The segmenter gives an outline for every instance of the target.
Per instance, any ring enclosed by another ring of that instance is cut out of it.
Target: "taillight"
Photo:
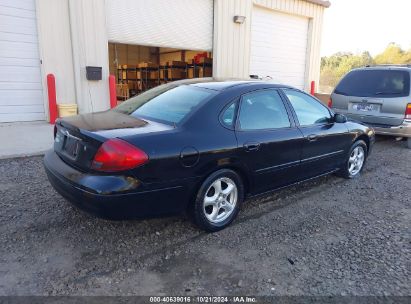
[[[328,107],[331,108],[332,106],[332,98],[330,97],[328,101]]]
[[[147,154],[143,151],[132,145],[120,139],[110,139],[103,143],[98,150],[94,157],[92,164],[92,169],[100,171],[111,172],[122,171],[134,168],[143,164],[147,162],[148,158]]]
[[[411,103],[408,103],[406,107],[405,115],[405,119],[411,119]]]
[[[56,138],[57,131],[57,127],[55,123],[53,131],[54,139]]]

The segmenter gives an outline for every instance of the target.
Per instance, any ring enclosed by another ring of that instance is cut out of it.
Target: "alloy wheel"
[[[351,176],[354,176],[358,174],[361,170],[363,166],[365,158],[365,152],[363,147],[362,146],[358,146],[353,149],[349,158],[348,165],[348,170]]]
[[[233,212],[236,206],[238,198],[238,190],[236,185],[234,181],[229,178],[225,177],[221,177],[214,181],[211,185],[206,192],[203,202],[203,210],[206,217],[210,222],[215,223],[220,223],[227,219]]]

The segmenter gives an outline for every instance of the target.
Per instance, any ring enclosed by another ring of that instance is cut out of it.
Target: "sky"
[[[331,6],[325,11],[323,29],[321,56],[328,56],[338,52],[348,52],[359,53],[365,51],[369,51],[373,57],[382,52],[390,42],[394,42],[398,44],[405,50],[411,49],[411,0],[330,0]]]

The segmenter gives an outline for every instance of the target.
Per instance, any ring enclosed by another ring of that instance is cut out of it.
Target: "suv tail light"
[[[148,157],[145,152],[130,144],[120,139],[110,139],[103,143],[98,150],[95,155],[92,164],[92,169],[99,171],[109,172],[122,171],[126,170],[131,169],[144,164],[148,161]]]
[[[332,98],[330,97],[328,101],[328,107],[331,108],[332,106]]]
[[[406,107],[405,115],[405,119],[411,119],[411,103],[408,103]]]

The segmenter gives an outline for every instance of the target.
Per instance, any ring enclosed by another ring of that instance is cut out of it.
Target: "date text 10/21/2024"
[[[150,298],[150,303],[257,303],[257,299],[255,297],[243,296],[233,296],[229,297],[223,296],[156,296]]]

